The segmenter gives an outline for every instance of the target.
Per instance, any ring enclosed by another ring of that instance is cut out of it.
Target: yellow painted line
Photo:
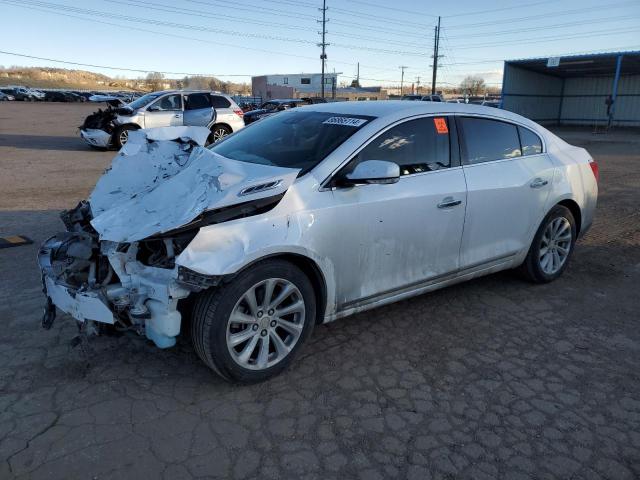
[[[13,236],[0,237],[0,248],[6,248],[23,245],[31,244],[34,242],[27,237],[22,236],[18,235],[11,235]]]

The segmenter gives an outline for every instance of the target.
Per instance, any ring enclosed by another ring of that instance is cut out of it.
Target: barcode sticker
[[[338,125],[357,127],[361,126],[367,122],[367,120],[358,118],[346,117],[331,117],[323,122],[323,124]]]
[[[448,134],[448,127],[446,121],[446,119],[441,117],[437,117],[435,118],[434,119],[434,123],[438,134]]]

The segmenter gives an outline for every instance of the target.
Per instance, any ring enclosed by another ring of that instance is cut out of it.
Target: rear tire
[[[211,129],[211,133],[207,140],[208,144],[212,144],[217,142],[221,140],[228,135],[233,132],[227,126],[223,125],[214,125]]]
[[[535,283],[548,283],[558,278],[566,269],[574,249],[577,236],[577,232],[575,220],[570,210],[562,205],[556,205],[545,217],[537,231],[524,262],[519,268],[520,274],[526,279]]]
[[[313,329],[316,310],[314,290],[308,277],[296,266],[286,261],[274,259],[261,262],[242,272],[230,282],[203,293],[195,302],[191,323],[191,337],[196,352],[203,362],[228,381],[240,383],[253,383],[266,380],[280,373],[289,365]]]

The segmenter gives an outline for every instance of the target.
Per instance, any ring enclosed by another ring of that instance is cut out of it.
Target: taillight
[[[599,167],[597,163],[593,160],[591,160],[589,164],[591,168],[593,173],[597,183],[598,181],[599,183]]]
[[[237,108],[238,109],[233,109],[234,113],[241,117],[243,117],[244,113],[241,109]]]

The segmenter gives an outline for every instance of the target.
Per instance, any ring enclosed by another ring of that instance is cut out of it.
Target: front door
[[[461,133],[462,157],[468,190],[466,219],[461,251],[461,267],[465,268],[503,259],[529,248],[529,243],[543,216],[553,177],[554,165],[543,149],[541,139],[531,130],[506,122],[480,117],[458,117],[458,123]]]
[[[149,128],[173,126],[183,126],[182,94],[168,94],[158,99],[148,106],[144,115],[144,127]]]
[[[336,264],[337,294],[338,309],[345,309],[379,296],[389,295],[457,270],[459,266],[459,253],[463,227],[466,201],[466,186],[462,168],[452,161],[448,119],[444,117],[427,117],[406,121],[390,128],[370,141],[338,175],[343,175],[352,170],[358,162],[369,160],[384,160],[398,163],[401,173],[401,179],[395,184],[367,184],[333,190],[335,210],[334,220],[340,229],[340,250],[344,252],[344,258]]]

